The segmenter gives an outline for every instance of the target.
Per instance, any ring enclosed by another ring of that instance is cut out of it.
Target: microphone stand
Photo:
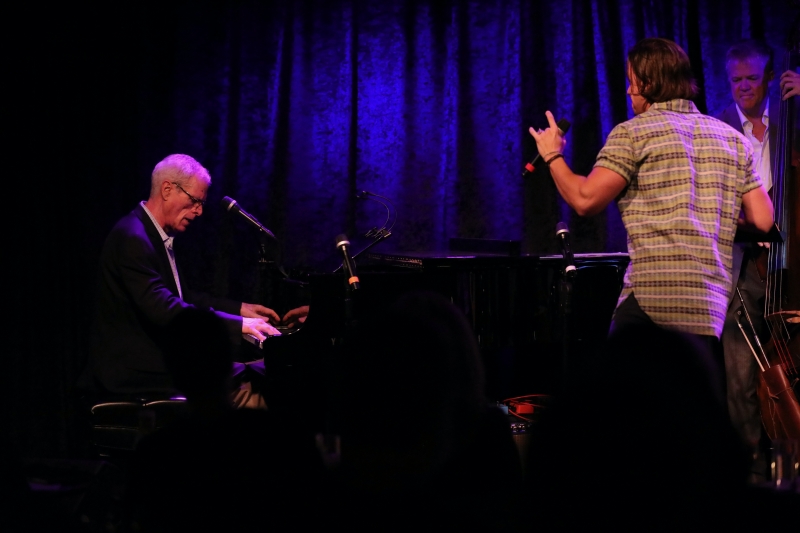
[[[344,251],[344,261],[332,272],[336,273],[342,270],[344,274],[343,279],[345,287],[345,295],[343,303],[344,307],[344,339],[348,339],[355,328],[356,322],[356,318],[354,296],[355,291],[358,287],[358,279],[355,270],[355,265],[354,256],[350,255],[348,250],[350,243],[345,235],[342,234],[336,237],[337,245],[337,250]],[[347,264],[346,272],[342,269]],[[350,282],[355,279],[355,283]]]
[[[570,234],[566,223],[560,221],[556,227],[556,236],[559,240],[561,245],[563,262],[559,285],[559,304],[561,320],[562,346],[562,383],[566,384],[569,374],[571,359],[571,345],[572,299],[573,287],[572,280],[577,272],[570,244]]]
[[[353,256],[353,261],[362,254],[367,251],[380,242],[388,238],[392,233],[389,231],[379,231],[379,232],[375,239],[369,244]]]
[[[370,243],[358,252],[352,256],[352,260],[354,261],[361,255],[373,247],[377,244],[388,238],[393,233],[384,230],[378,232],[372,242]],[[336,273],[342,270],[344,264],[340,264],[333,272]]]
[[[263,305],[274,305],[273,294],[274,290],[270,267],[275,265],[275,262],[270,260],[267,253],[266,244],[266,235],[259,233],[258,277],[256,290],[257,298],[257,302]]]
[[[566,384],[567,378],[569,374],[571,345],[570,338],[571,340],[572,304],[573,284],[570,277],[566,273],[562,271],[559,283],[559,303],[562,326],[562,383]]]
[[[354,310],[353,289],[347,281],[347,276],[344,276],[346,293],[344,304],[345,332],[348,337],[353,330],[356,323],[356,314]],[[351,257],[352,262],[355,263],[356,258],[377,244],[390,236],[392,232],[382,229],[377,232],[372,242]],[[344,261],[332,272],[337,273],[343,271]]]
[[[390,204],[390,200],[384,196],[366,191],[362,191],[361,195],[356,198],[365,198],[373,200],[383,205],[387,211],[387,216],[386,220],[381,228],[372,230],[365,235],[369,237],[372,232],[373,241],[350,257],[355,267],[355,260],[364,253],[379,243],[391,236],[391,230],[394,226],[397,216],[396,212],[391,226],[387,229],[386,224],[388,224],[391,217],[391,210],[387,204],[374,198],[381,198]],[[344,303],[345,323],[345,329],[347,337],[353,329],[357,321],[355,309],[356,304],[353,298],[354,292],[350,284],[346,283],[346,294]],[[335,273],[342,271],[344,267],[344,262],[332,271]]]
[[[354,308],[353,291],[349,283],[345,280],[344,316],[344,338],[346,339],[350,338],[356,323],[356,315]]]
[[[280,250],[278,247],[278,242],[273,235],[259,231],[258,235],[259,239],[258,278],[259,287],[256,294],[262,298],[259,302],[263,305],[270,306],[270,303],[274,303],[273,299],[275,286],[274,274],[277,272],[281,276],[281,280],[291,282],[290,277],[283,267],[280,260]],[[268,252],[268,244],[276,247],[274,255]]]

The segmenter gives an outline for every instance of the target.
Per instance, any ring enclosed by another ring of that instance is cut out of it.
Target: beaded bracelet
[[[545,164],[549,167],[552,162],[560,158],[564,158],[563,154],[559,153],[559,154],[546,161]]]

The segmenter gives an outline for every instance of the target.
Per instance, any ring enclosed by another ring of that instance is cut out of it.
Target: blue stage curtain
[[[325,270],[335,263],[334,236],[345,231],[357,247],[366,243],[361,234],[384,221],[385,211],[379,204],[355,198],[363,190],[391,198],[399,216],[391,238],[376,250],[444,250],[452,236],[520,240],[526,253],[552,253],[558,249],[553,230],[560,219],[570,223],[577,252],[625,252],[626,236],[614,204],[598,217],[580,218],[560,199],[545,168],[522,180],[522,167],[536,152],[526,128],[545,126],[544,110],[571,121],[566,156],[575,171],[586,174],[611,128],[632,116],[626,93],[625,63],[627,50],[644,36],[673,38],[690,54],[702,92],[696,103],[701,110],[715,114],[731,100],[724,72],[724,52],[731,43],[745,36],[762,35],[779,49],[790,19],[785,2],[646,1],[570,0],[549,3],[520,0],[472,1],[361,1],[355,0],[185,5],[156,20],[142,16],[139,83],[140,131],[159,133],[141,137],[137,180],[145,180],[151,165],[170,152],[185,152],[201,160],[212,173],[211,207],[184,250],[202,265],[193,275],[219,292],[245,290],[238,255],[247,229],[223,220],[216,203],[224,195],[232,196],[280,237],[283,263]],[[218,270],[208,271],[208,258]],[[240,261],[253,262],[246,253]]]
[[[522,167],[536,152],[526,128],[545,126],[544,110],[571,121],[566,158],[576,172],[588,173],[611,128],[632,116],[626,95],[625,62],[627,50],[641,38],[658,36],[676,40],[689,54],[702,90],[696,104],[703,112],[718,113],[731,101],[723,63],[727,46],[744,37],[764,37],[776,50],[776,65],[782,65],[784,41],[797,12],[786,0],[289,0],[269,2],[125,2],[29,7],[25,21],[17,10],[3,19],[17,30],[4,48],[8,68],[6,110],[20,117],[6,131],[28,147],[9,154],[20,168],[6,176],[32,211],[7,232],[20,243],[8,247],[20,258],[8,305],[20,319],[4,356],[9,363],[8,427],[22,449],[38,456],[64,454],[68,448],[70,391],[84,360],[100,246],[114,222],[148,196],[151,168],[168,153],[190,153],[209,169],[213,182],[205,215],[176,241],[176,250],[190,285],[248,300],[255,285],[259,243],[252,229],[221,211],[219,199],[230,195],[278,236],[281,261],[288,267],[330,271],[338,264],[334,236],[346,232],[357,248],[367,242],[362,234],[385,221],[385,209],[378,203],[355,197],[362,190],[391,198],[398,214],[392,237],[374,250],[442,250],[453,237],[521,240],[525,253],[556,253],[555,226],[561,219],[570,225],[576,252],[625,252],[627,239],[615,206],[592,218],[577,217],[561,200],[545,168],[523,180]],[[31,341],[45,337],[39,317],[57,315],[49,343]]]

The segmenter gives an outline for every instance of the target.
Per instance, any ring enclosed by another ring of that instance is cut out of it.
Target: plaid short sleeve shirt
[[[598,155],[595,165],[619,173],[629,184],[617,202],[628,236],[628,249],[631,261],[626,273],[620,303],[633,292],[642,309],[656,324],[694,334],[720,336],[731,292],[732,247],[743,194],[761,185],[761,179],[754,168],[752,148],[746,138],[721,121],[700,113],[691,101],[678,99],[654,104],[645,112],[615,127]]]

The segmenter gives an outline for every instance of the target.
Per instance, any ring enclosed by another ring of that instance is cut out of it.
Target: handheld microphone
[[[525,165],[524,170],[522,174],[523,177],[526,177],[534,172],[535,168],[535,164],[537,164],[541,158],[541,155],[537,153],[535,158]],[[571,125],[569,121],[565,119],[562,119],[557,122],[557,126],[560,131],[562,138],[569,130]]]
[[[343,263],[348,279],[348,284],[352,290],[358,290],[360,287],[359,279],[356,273],[354,260],[353,262],[349,249],[350,243],[345,234],[339,234],[336,238],[336,248],[342,252],[343,256]]]
[[[574,257],[571,250],[570,239],[570,233],[567,224],[562,221],[557,223],[556,230],[556,235],[560,241],[565,265],[564,271],[566,276],[570,278],[574,277],[577,271],[574,262]]]
[[[238,214],[241,216],[257,229],[276,241],[278,240],[271,231],[265,227],[254,217],[242,209],[235,200],[225,195],[222,200],[222,207],[227,211]]]

